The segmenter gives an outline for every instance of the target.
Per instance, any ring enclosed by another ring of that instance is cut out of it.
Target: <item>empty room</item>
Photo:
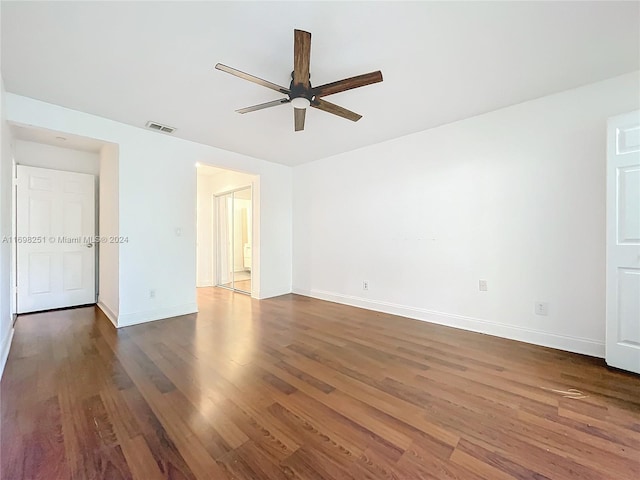
[[[455,480],[636,480],[640,478],[640,2],[634,1],[330,1],[50,1],[0,1],[0,416],[0,480],[332,480],[336,479]]]

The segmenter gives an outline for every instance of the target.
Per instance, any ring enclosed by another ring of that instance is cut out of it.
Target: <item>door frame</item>
[[[11,226],[11,236],[15,239],[18,233],[18,225],[20,221],[18,214],[18,167],[41,168],[47,170],[51,170],[63,172],[90,175],[94,177],[94,197],[93,201],[94,213],[94,235],[99,236],[99,223],[100,207],[99,198],[100,176],[77,171],[46,167],[35,167],[31,165],[16,162],[15,157],[12,151],[12,181],[11,204],[12,219]],[[18,312],[18,247],[17,242],[12,242],[10,265],[10,286],[11,290],[10,297],[12,303],[11,308],[13,324],[14,326],[19,315],[24,315],[37,312],[26,312],[22,313]],[[98,241],[93,243],[94,253],[94,301],[90,304],[97,304],[99,293],[99,262],[100,250]],[[77,307],[73,305],[74,306],[60,307],[60,309]]]

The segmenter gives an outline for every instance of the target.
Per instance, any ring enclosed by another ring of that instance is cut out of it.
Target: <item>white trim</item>
[[[14,334],[15,329],[11,328],[9,332],[5,336],[0,347],[0,380],[4,372],[4,370],[8,357]]]
[[[117,328],[125,327],[148,322],[165,319],[178,316],[190,314],[198,312],[197,302],[188,304],[154,310],[124,314],[119,314],[117,321]]]
[[[118,317],[102,300],[101,300],[97,301],[97,305],[100,309],[117,329]]]
[[[243,190],[248,189],[252,189],[251,194],[253,199],[253,185],[251,182],[249,185],[238,187],[231,190],[224,191],[213,193],[214,198],[215,197],[219,197],[233,193]]]
[[[253,292],[252,297],[260,300],[275,297],[292,293],[290,285],[285,287],[273,288],[267,288],[269,289],[262,288],[258,291]],[[305,296],[311,296],[310,294]],[[344,303],[342,302],[336,302],[339,303]]]
[[[605,353],[605,343],[595,340],[557,334],[470,317],[397,304],[319,290],[310,290],[294,289],[293,293],[323,300],[401,316],[423,321],[510,339],[557,349],[603,358]]]

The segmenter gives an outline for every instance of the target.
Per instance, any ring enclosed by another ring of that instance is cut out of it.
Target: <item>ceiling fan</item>
[[[294,119],[295,131],[304,131],[306,108],[310,106],[353,121],[358,121],[363,116],[322,99],[321,97],[380,82],[383,80],[381,71],[377,71],[333,82],[316,87],[312,87],[309,73],[311,41],[311,33],[295,29],[294,34],[294,69],[291,75],[292,79],[289,89],[219,63],[214,68],[228,73],[287,95],[285,98],[240,109],[236,111],[242,114],[289,103],[294,106]]]

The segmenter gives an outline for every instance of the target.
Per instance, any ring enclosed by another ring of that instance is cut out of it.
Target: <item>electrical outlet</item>
[[[367,281],[363,281],[363,290],[369,290],[369,282]]]
[[[156,291],[155,289],[151,289],[150,291],[149,289],[149,297],[150,299],[154,299],[156,296]]]
[[[544,302],[536,302],[535,305],[535,313],[538,315],[547,316],[548,314],[548,303]]]
[[[482,291],[487,291],[488,289],[487,281],[485,280],[479,280],[479,290]]]

